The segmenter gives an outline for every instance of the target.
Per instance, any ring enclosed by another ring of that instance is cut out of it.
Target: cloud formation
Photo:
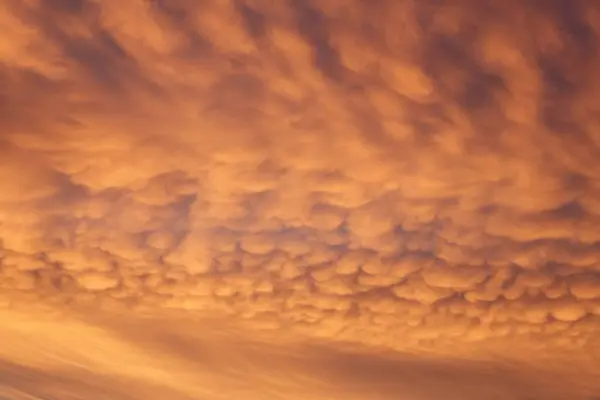
[[[597,332],[600,313],[600,213],[598,92],[600,5],[590,1],[480,2],[378,1],[376,7],[361,1],[244,1],[130,0],[77,1],[7,0],[0,5],[0,82],[0,289],[8,307],[31,304],[147,311],[182,310],[201,315],[225,315],[254,328],[288,332],[335,343],[350,342],[416,353],[489,360],[501,354],[511,362],[564,368],[567,353],[573,378],[584,369],[590,374],[599,359]]]
[[[0,363],[0,395],[16,400],[60,398],[75,399],[83,398],[125,400],[147,398],[167,398],[177,400],[204,398],[223,400],[237,397],[279,400],[347,398],[351,400],[373,399],[384,400],[399,398],[433,400],[443,398],[475,400],[483,397],[493,399],[588,399],[566,389],[556,375],[535,373],[522,376],[513,369],[495,364],[407,355],[365,354],[355,350],[334,349],[329,345],[286,342],[279,334],[271,336],[256,334],[240,336],[239,328],[229,331],[232,326],[224,321],[203,321],[202,330],[183,320],[162,315],[160,319],[142,319],[129,315],[124,319],[104,316],[102,323],[96,318],[58,320],[30,310],[22,313],[13,311],[0,313],[0,321],[13,321],[12,325],[0,332],[2,340],[11,342],[11,348],[0,349],[3,359],[9,356],[11,361]],[[30,336],[39,330],[49,333],[32,341]]]

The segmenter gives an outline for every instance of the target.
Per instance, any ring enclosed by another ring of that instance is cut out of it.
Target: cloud
[[[44,315],[30,311],[18,312],[13,311],[0,313],[3,322],[9,320],[20,323],[2,331],[2,339],[12,347],[0,350],[4,360],[8,355],[11,360],[0,363],[0,395],[16,399],[71,397],[126,399],[165,397],[179,400],[197,398],[228,399],[235,395],[251,398],[279,399],[330,398],[341,395],[351,399],[369,398],[386,400],[401,396],[423,400],[434,400],[451,393],[456,399],[478,399],[484,396],[500,399],[560,398],[583,398],[562,389],[545,374],[529,374],[526,380],[510,368],[485,363],[460,360],[438,360],[407,355],[364,354],[357,350],[337,349],[322,344],[292,343],[278,335],[267,335],[255,332],[248,336],[238,334],[251,332],[234,328],[226,321],[202,320],[204,328],[199,330],[178,318],[163,316],[159,318],[141,318],[132,315],[73,318]],[[41,329],[49,333],[34,340],[28,336]]]
[[[84,305],[134,312],[185,311],[193,315],[224,315],[252,326],[329,342],[332,346],[347,342],[413,353],[478,360],[541,365],[576,376],[580,368],[562,371],[566,365],[593,369],[600,304],[598,139],[597,93],[599,7],[587,1],[549,2],[543,6],[512,2],[457,5],[383,1],[374,8],[357,1],[203,2],[180,0],[128,1],[15,1],[0,5],[0,23],[5,29],[0,48],[0,188],[0,287],[8,304],[47,303],[75,309]]]

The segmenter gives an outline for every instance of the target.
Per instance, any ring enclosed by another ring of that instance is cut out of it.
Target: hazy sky
[[[14,399],[126,399],[389,400],[551,399],[588,400],[600,391],[600,2],[589,0],[0,0],[0,344],[0,395]]]

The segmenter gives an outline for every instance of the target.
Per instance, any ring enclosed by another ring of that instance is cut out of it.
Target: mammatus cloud
[[[190,316],[219,316],[240,322],[250,332],[265,330],[325,341],[331,346],[350,343],[452,359],[476,360],[560,373],[574,396],[600,393],[597,382],[600,303],[600,197],[598,95],[600,5],[590,1],[491,2],[378,1],[376,6],[361,1],[191,1],[183,0],[79,1],[5,0],[0,6],[0,82],[0,286],[7,310],[46,305],[61,309],[118,310],[127,314],[188,311]]]

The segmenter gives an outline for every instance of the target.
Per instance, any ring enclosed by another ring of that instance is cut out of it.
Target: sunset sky
[[[600,390],[600,0],[0,0],[0,397],[5,399],[168,400],[592,400]]]

